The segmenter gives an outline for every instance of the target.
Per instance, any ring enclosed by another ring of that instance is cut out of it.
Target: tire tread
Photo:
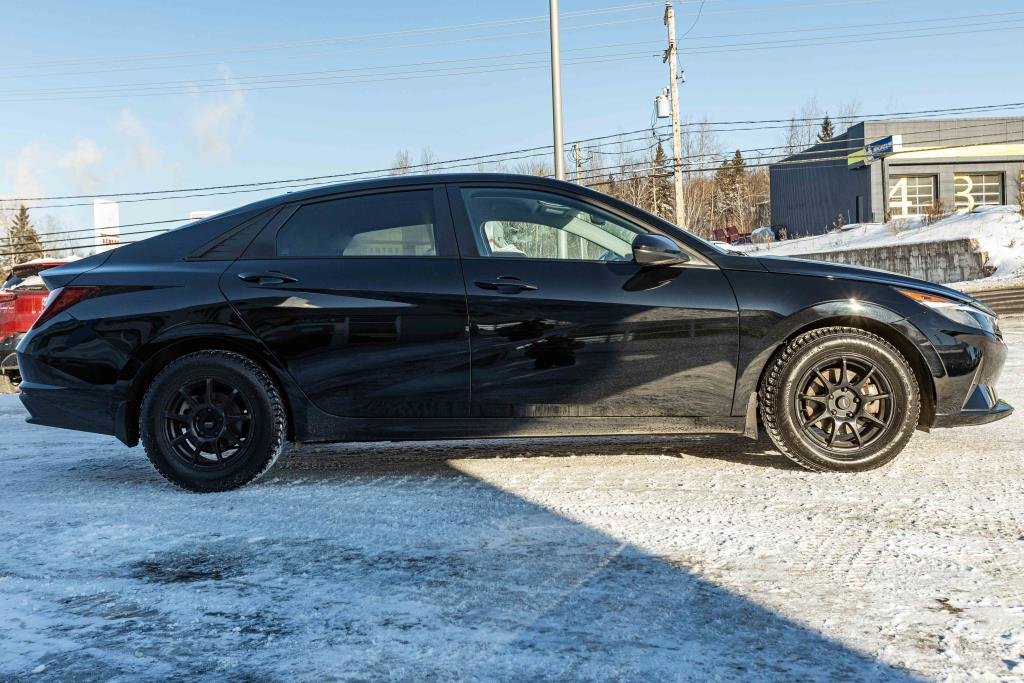
[[[809,345],[833,337],[858,337],[883,347],[905,365],[908,370],[912,383],[912,389],[915,393],[919,391],[916,378],[903,354],[892,344],[880,336],[863,329],[845,326],[831,326],[813,329],[792,339],[776,353],[770,361],[758,391],[758,399],[762,421],[769,438],[783,455],[805,469],[816,472],[831,471],[790,448],[782,434],[773,396],[777,393],[785,377],[785,373],[791,362]],[[907,419],[912,421],[916,425],[919,418],[920,400],[909,402]],[[873,469],[886,464],[889,460],[881,460],[862,469]]]
[[[276,384],[262,367],[246,356],[236,352],[221,350],[203,350],[184,355],[171,362],[152,379],[144,395],[139,412],[139,430],[147,457],[161,475],[168,481],[178,487],[198,493],[220,492],[242,487],[259,479],[271,469],[284,451],[287,429],[285,406]],[[165,460],[159,453],[154,439],[145,437],[148,432],[146,417],[150,412],[147,408],[155,388],[159,386],[162,379],[186,363],[205,362],[233,363],[241,366],[267,394],[272,412],[271,443],[264,461],[258,469],[243,476],[238,476],[215,483],[197,483],[183,480],[167,467]]]

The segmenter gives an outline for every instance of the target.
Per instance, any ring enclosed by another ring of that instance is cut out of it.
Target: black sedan
[[[227,490],[255,480],[272,466],[288,441],[351,441],[520,436],[727,433],[756,437],[760,426],[783,453],[812,470],[853,471],[883,466],[902,450],[915,430],[984,423],[1010,415],[1011,410],[994,389],[1006,352],[995,315],[981,303],[952,289],[888,273],[818,262],[737,256],[636,208],[580,186],[532,177],[468,174],[394,178],[327,187],[265,200],[43,273],[51,292],[46,309],[18,348],[22,399],[33,423],[114,435],[129,447],[141,441],[156,468],[173,483],[197,491]]]

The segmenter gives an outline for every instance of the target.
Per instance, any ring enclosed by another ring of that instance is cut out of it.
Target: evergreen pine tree
[[[818,142],[821,143],[832,141],[834,134],[834,130],[832,122],[827,113],[822,122],[821,129],[817,137]]]
[[[746,165],[741,152],[737,149],[732,158],[724,162],[715,175],[715,191],[717,198],[717,207],[718,212],[727,225],[733,225],[739,228],[743,226],[743,210],[746,194],[747,176]]]
[[[31,222],[27,206],[21,205],[12,219],[8,229],[7,251],[13,252],[8,261],[11,266],[43,256],[43,247],[39,236]]]
[[[673,171],[672,164],[667,155],[660,140],[655,151],[652,167],[652,201],[654,205],[654,213],[668,220],[672,220],[674,212],[674,191],[671,176]]]

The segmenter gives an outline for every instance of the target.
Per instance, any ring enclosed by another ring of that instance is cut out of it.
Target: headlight
[[[964,326],[980,329],[993,334],[997,332],[997,316],[987,307],[982,308],[983,304],[973,305],[933,294],[913,290],[897,289],[900,293],[929,308],[950,320]]]

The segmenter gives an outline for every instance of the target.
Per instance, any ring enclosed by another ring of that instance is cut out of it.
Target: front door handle
[[[253,273],[249,272],[239,273],[237,277],[243,281],[260,285],[277,285],[298,282],[298,278],[282,273],[275,271],[263,272]]]
[[[497,280],[491,281],[475,281],[474,284],[481,289],[497,291],[504,294],[512,294],[524,291],[535,291],[539,288],[535,285],[523,282],[517,278],[510,276],[501,276]]]

